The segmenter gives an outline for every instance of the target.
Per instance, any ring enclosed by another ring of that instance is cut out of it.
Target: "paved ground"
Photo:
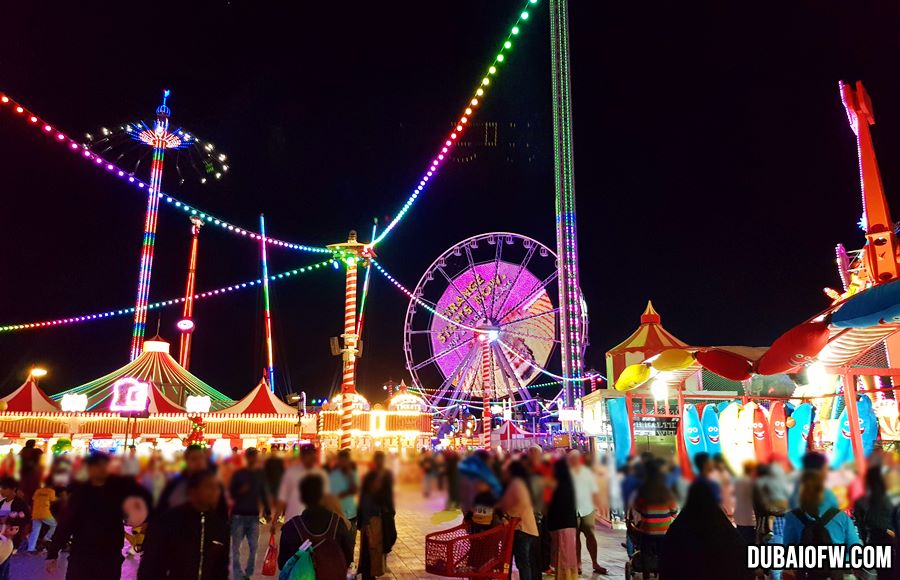
[[[397,522],[398,540],[393,552],[388,556],[388,567],[391,573],[387,577],[402,580],[438,578],[424,572],[424,538],[427,533],[451,527],[461,520],[459,512],[442,512],[445,498],[437,494],[428,499],[423,498],[417,487],[404,487],[399,489],[396,503],[398,507]],[[620,544],[624,539],[624,531],[596,530],[599,547],[599,561],[610,571],[610,577],[624,577],[625,552]],[[43,557],[17,553],[13,558],[11,579],[15,580],[22,579],[37,579],[60,580],[64,579],[65,561],[61,558],[58,572],[52,576],[45,573]],[[272,577],[265,577],[259,574],[268,540],[267,532],[261,534],[254,580],[267,580]],[[583,577],[588,578],[591,567],[586,551],[583,549],[583,569],[587,572]],[[247,554],[246,544],[242,549],[245,559]]]

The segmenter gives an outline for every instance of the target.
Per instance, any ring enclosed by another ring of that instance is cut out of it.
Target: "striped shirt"
[[[677,503],[673,500],[663,503],[651,503],[647,502],[641,498],[636,498],[632,509],[639,514],[640,519],[637,523],[638,529],[642,532],[649,535],[660,536],[665,535],[669,527],[674,520],[678,512],[678,508]]]

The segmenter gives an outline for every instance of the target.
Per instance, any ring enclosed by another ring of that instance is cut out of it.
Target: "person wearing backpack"
[[[866,471],[866,495],[857,500],[854,506],[853,515],[858,528],[860,537],[866,545],[887,546],[893,546],[895,541],[895,531],[893,519],[894,506],[887,494],[886,485],[882,474],[880,465],[873,465]],[[893,578],[894,571],[890,570],[878,570],[878,578]]]
[[[815,545],[845,545],[848,549],[849,556],[849,546],[862,544],[854,524],[848,515],[830,504],[825,498],[824,474],[820,471],[806,471],[801,478],[798,500],[799,507],[788,512],[785,517],[784,544],[804,546]],[[795,578],[808,579],[822,579],[843,578],[843,571],[809,570],[795,575]]]
[[[343,517],[323,506],[325,482],[319,474],[310,474],[302,479],[299,485],[300,500],[306,506],[303,513],[286,521],[282,529],[278,557],[278,563],[281,570],[280,578],[305,578],[304,570],[299,569],[308,565],[309,561],[300,549],[307,540],[311,543],[312,561],[316,580],[347,580],[348,563],[352,560],[353,542],[349,527]]]

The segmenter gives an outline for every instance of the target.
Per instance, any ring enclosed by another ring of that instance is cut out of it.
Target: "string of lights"
[[[509,30],[506,37],[466,106],[457,123],[439,149],[404,204],[387,226],[372,242],[373,246],[383,241],[405,216],[418,197],[427,186],[429,182],[438,172],[440,167],[448,156],[450,150],[458,143],[458,139],[465,129],[484,97],[500,67],[505,61],[512,48],[515,40],[530,17],[529,6],[536,4],[539,0],[526,0],[523,7],[514,24]]]
[[[590,381],[591,377],[587,376],[572,378],[568,378],[552,373],[533,363],[520,355],[513,349],[504,342],[498,338],[496,340],[504,349],[506,351],[533,369],[538,371],[547,376],[562,382],[574,382],[578,383],[583,382]],[[606,380],[605,376],[597,374],[596,376]]]
[[[147,191],[150,185],[126,171],[111,163],[51,125],[6,94],[0,94],[0,109],[8,109],[15,115],[25,120],[48,137],[97,167],[143,191]],[[259,233],[239,227],[179,200],[163,192],[158,192],[159,200],[191,216],[199,218],[205,222],[219,227],[223,230],[239,236],[259,241],[262,237]],[[325,254],[332,252],[327,248],[294,243],[266,236],[266,242],[271,245],[299,251]]]
[[[135,312],[135,307],[130,307],[97,313],[81,315],[44,321],[25,323],[0,325],[0,333],[52,327],[115,317],[131,315]],[[198,300],[229,293],[250,287],[262,286],[263,278],[251,280],[192,295],[194,300]],[[269,276],[269,281],[274,282],[325,267],[331,263],[332,258],[321,262]],[[148,304],[147,309],[154,310],[184,303],[187,297],[180,297],[173,299],[161,301]]]

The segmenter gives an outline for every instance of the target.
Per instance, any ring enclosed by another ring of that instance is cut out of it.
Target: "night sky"
[[[837,242],[860,247],[860,202],[855,143],[838,96],[837,81],[863,79],[876,107],[875,139],[888,196],[900,213],[900,91],[896,5],[858,3],[838,11],[836,3],[620,2],[573,0],[571,12],[575,158],[582,283],[592,318],[587,363],[602,369],[603,353],[633,331],[647,299],[652,299],[669,331],[693,345],[764,345],[827,304],[822,287],[838,285],[832,250]],[[200,2],[20,3],[0,21],[0,89],[74,137],[133,119],[151,121],[163,87],[171,88],[172,124],[194,131],[229,155],[231,171],[220,184],[179,183],[169,172],[163,190],[229,221],[255,230],[259,212],[265,212],[271,236],[320,245],[344,240],[352,228],[366,240],[373,221],[396,213],[476,84],[522,4],[517,0],[402,1],[394,2]],[[146,199],[137,190],[97,170],[3,111],[0,115],[0,324],[64,317],[133,305]],[[514,230],[555,247],[548,1],[541,0],[475,119],[520,127],[512,136],[532,153],[511,158],[487,151],[468,163],[448,163],[379,251],[382,264],[410,288],[439,253],[466,237],[487,231]],[[340,334],[344,275],[330,269],[272,285],[278,371],[289,388],[325,397],[337,382],[340,362],[329,354],[328,337]],[[85,382],[127,363],[132,320],[128,316],[60,328],[0,334],[0,393],[16,388],[33,362],[51,371],[42,384],[50,393]],[[192,372],[234,398],[253,387],[265,362],[260,291],[246,290],[197,303]],[[407,298],[374,273],[359,381],[362,393],[377,398],[383,380],[405,378],[402,333]],[[208,226],[201,235],[198,291],[258,277],[257,245]],[[190,235],[187,217],[162,204],[151,301],[182,296]],[[270,267],[276,273],[318,260],[315,255],[273,249]],[[161,312],[161,330],[177,351],[178,306]]]

